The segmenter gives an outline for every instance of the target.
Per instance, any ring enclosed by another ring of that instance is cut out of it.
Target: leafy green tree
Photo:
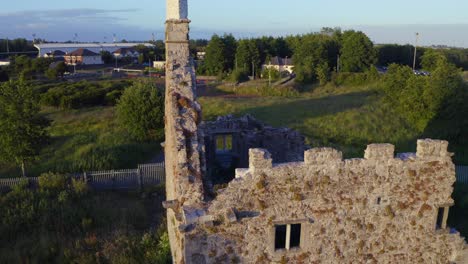
[[[223,73],[227,73],[233,69],[235,65],[235,58],[237,46],[237,41],[231,34],[225,35],[221,37],[215,34],[211,39],[206,48],[206,54],[204,64],[204,69],[208,74],[213,75],[219,75]]]
[[[430,72],[435,70],[440,64],[444,64],[448,63],[448,61],[445,55],[441,52],[432,49],[428,49],[422,57],[421,60],[421,65],[424,70],[430,71]]]
[[[249,67],[251,63],[251,55],[249,41],[247,40],[240,40],[237,48],[236,55],[236,69],[244,72],[248,72]]]
[[[49,79],[52,80],[56,80],[58,77],[63,78],[65,71],[66,73],[67,68],[66,64],[64,62],[60,62],[56,64],[55,67],[47,69],[45,72],[45,76]]]
[[[46,128],[50,125],[50,121],[43,116],[39,114],[40,109],[37,98],[32,87],[27,84],[22,80],[17,81],[10,81],[0,85],[0,159],[6,162],[14,162],[21,167],[22,175],[26,177],[26,164],[36,159],[39,155],[41,149],[49,140],[49,136]]]
[[[114,62],[114,56],[108,51],[101,51],[101,57],[104,63],[106,64],[110,64]]]
[[[148,140],[162,140],[164,136],[164,96],[152,82],[139,81],[135,83],[130,87],[126,89],[117,104],[117,117],[120,123],[135,139],[143,141]]]
[[[369,38],[362,32],[358,32],[352,30],[343,32],[341,47],[341,67],[342,71],[347,72],[363,72],[369,69],[377,60],[377,56],[376,51],[373,44]]]
[[[324,76],[330,73],[324,75],[324,65],[328,65],[328,73],[332,68],[329,66],[336,65],[336,57],[338,53],[338,43],[334,37],[323,34],[310,34],[302,36],[298,41],[302,44],[297,46],[294,51],[293,60],[295,68],[296,77],[296,81],[300,83],[306,83],[316,81],[317,79],[318,68],[322,67],[319,72]]]
[[[320,85],[324,85],[329,81],[331,76],[328,64],[329,63],[325,62],[317,66],[316,71],[317,78],[320,83]]]
[[[224,54],[225,60],[224,71],[231,71],[234,67],[235,61],[235,57],[237,46],[237,41],[232,34],[225,34],[222,38],[222,40],[224,44]]]
[[[402,66],[394,64],[390,66],[387,74],[384,79],[384,89],[387,99],[408,123],[421,132],[425,131],[430,123],[438,117],[443,116],[446,118],[459,110],[452,109],[449,114],[446,110],[451,109],[454,101],[458,98],[462,96],[465,91],[460,72],[454,65],[449,63],[445,60],[441,58],[437,63],[430,76],[420,76],[413,74],[412,69],[407,66]]]
[[[204,65],[207,73],[211,75],[216,75],[225,71],[225,66],[227,63],[225,56],[225,45],[223,41],[219,36],[215,34],[211,39],[206,49],[206,53]]]

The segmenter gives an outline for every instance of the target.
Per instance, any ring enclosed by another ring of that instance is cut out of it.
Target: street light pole
[[[416,65],[417,49],[418,41],[419,37],[419,33],[416,33],[415,49],[414,52],[413,67],[413,71],[415,71]]]

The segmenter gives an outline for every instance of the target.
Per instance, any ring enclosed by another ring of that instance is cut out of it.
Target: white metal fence
[[[144,164],[138,165],[137,169],[112,170],[104,171],[96,171],[80,173],[74,173],[69,175],[70,178],[80,178],[87,182],[89,186],[96,190],[123,190],[142,189],[143,187],[152,186],[164,183],[165,179],[165,164],[164,163]],[[24,178],[7,178],[5,179],[0,179],[0,191],[4,192],[8,191],[25,180]],[[25,178],[31,187],[36,187],[38,183],[38,177]]]

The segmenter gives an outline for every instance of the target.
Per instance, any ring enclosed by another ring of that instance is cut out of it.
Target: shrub
[[[65,189],[65,188],[67,184],[67,180],[66,176],[60,174],[50,173],[45,173],[40,176],[39,177],[39,188],[42,190],[58,190]]]
[[[229,79],[230,81],[238,83],[248,81],[249,79],[248,75],[243,71],[241,70],[235,70],[229,75]]]
[[[140,141],[155,140],[155,141],[162,140],[164,135],[164,96],[152,82],[147,82],[141,81],[136,83],[125,91],[119,100],[117,106],[117,117],[120,124],[128,131],[131,136]]]
[[[41,95],[41,105],[50,106],[66,109],[76,109],[93,106],[110,105],[115,105],[118,99],[121,95],[123,91],[130,83],[126,81],[122,82],[99,82],[95,83],[84,81],[73,84],[61,83],[52,87],[48,87],[47,91]]]

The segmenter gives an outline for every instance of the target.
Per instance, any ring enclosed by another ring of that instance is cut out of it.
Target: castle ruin
[[[187,13],[187,0],[167,0],[166,45],[166,139],[165,148],[167,201],[163,203],[167,211],[168,229],[174,263],[379,263],[467,263],[467,249],[464,239],[456,232],[447,228],[448,211],[454,202],[451,197],[455,180],[455,168],[448,150],[448,142],[436,140],[419,140],[416,156],[405,159],[394,158],[394,146],[387,144],[369,144],[362,159],[343,160],[341,152],[328,148],[305,150],[303,161],[275,164],[268,150],[260,149],[249,149],[248,169],[236,169],[236,178],[213,198],[207,198],[204,184],[205,166],[204,136],[200,128],[201,108],[196,99],[196,86],[193,64],[190,58],[188,42],[189,24]]]

